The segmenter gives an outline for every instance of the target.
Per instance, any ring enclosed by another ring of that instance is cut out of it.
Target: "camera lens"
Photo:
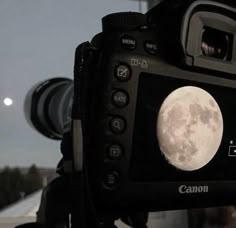
[[[25,115],[28,122],[42,134],[47,137],[53,139],[61,139],[63,134],[67,129],[70,125],[71,119],[71,113],[73,90],[73,85],[72,80],[64,78],[53,78],[40,83],[33,87],[28,93],[25,100]]]
[[[232,34],[227,33],[216,29],[209,28],[205,28],[202,37],[201,50],[203,55],[209,57],[230,61],[232,58],[232,42],[233,38]]]

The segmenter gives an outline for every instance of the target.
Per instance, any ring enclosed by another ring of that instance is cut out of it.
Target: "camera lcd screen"
[[[136,108],[136,113],[135,126],[133,136],[133,150],[131,158],[130,175],[130,180],[135,181],[149,182],[156,181],[206,181],[231,180],[236,179],[236,148],[236,89],[222,86],[199,82],[158,75],[141,74],[139,79],[138,94]],[[188,171],[180,169],[169,162],[163,154],[160,148],[160,144],[157,135],[157,120],[160,109],[164,101],[173,91],[186,86],[193,86],[205,91],[213,97],[221,110],[223,122],[223,135],[219,147],[214,156],[206,165],[196,170]]]

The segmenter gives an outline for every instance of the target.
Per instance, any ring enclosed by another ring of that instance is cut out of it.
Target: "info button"
[[[236,146],[229,146],[229,152],[228,156],[231,157],[236,157]]]
[[[152,54],[157,54],[158,50],[158,46],[157,42],[153,41],[147,41],[144,43],[144,47],[147,53]]]

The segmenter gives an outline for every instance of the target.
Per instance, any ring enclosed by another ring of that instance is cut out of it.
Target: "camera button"
[[[125,35],[121,37],[120,41],[121,45],[124,49],[133,50],[136,48],[136,41],[133,37],[126,35]]]
[[[113,160],[117,160],[121,159],[121,158],[123,154],[123,150],[121,146],[116,144],[113,144],[109,146],[108,149],[108,155],[109,159]]]
[[[131,71],[129,67],[125,65],[120,65],[116,67],[115,70],[115,77],[120,81],[128,81],[130,79],[131,75]]]
[[[158,45],[156,41],[153,41],[149,40],[144,42],[144,47],[145,51],[149,54],[157,54],[158,50]]]
[[[114,171],[111,171],[105,174],[103,182],[105,187],[110,188],[114,188],[119,182],[120,176],[118,172]]]
[[[126,126],[126,124],[125,120],[119,117],[114,117],[116,118],[111,119],[109,125],[110,123],[110,128],[113,133],[117,133],[117,134],[121,133],[125,130]]]
[[[231,157],[236,157],[236,146],[229,146],[229,151],[228,156]]]
[[[120,108],[125,107],[128,103],[129,97],[128,99],[128,94],[126,92],[120,91],[115,92],[112,96],[112,103],[116,106]]]

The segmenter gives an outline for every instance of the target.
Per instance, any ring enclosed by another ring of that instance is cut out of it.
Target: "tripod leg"
[[[105,213],[101,213],[100,216],[99,216],[102,222],[102,224],[101,228],[117,228],[117,226],[115,226],[115,221],[120,217],[114,214],[108,214],[107,212]]]
[[[57,177],[49,184],[47,186],[44,190],[42,196],[38,213],[37,214],[37,223],[41,224],[45,227],[56,227],[63,224],[63,227],[68,227],[69,210],[68,195],[67,184],[68,186],[67,180],[63,177]]]
[[[148,214],[148,213],[144,212],[146,213],[134,213],[129,215],[125,217],[122,217],[122,221],[128,225],[134,228],[147,228]]]

